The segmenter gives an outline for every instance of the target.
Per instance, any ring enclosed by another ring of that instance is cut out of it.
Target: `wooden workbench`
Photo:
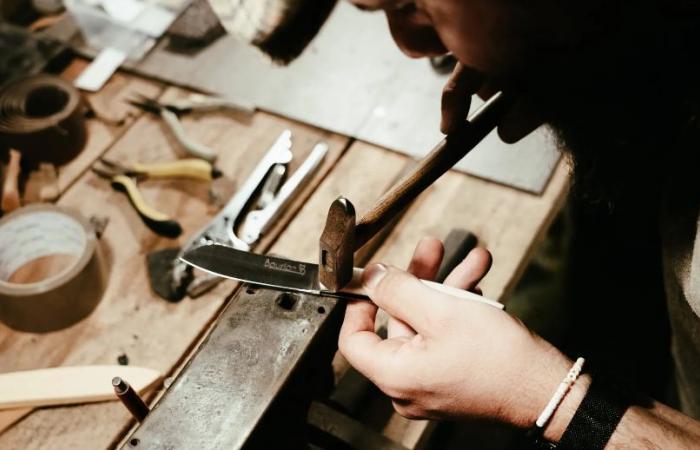
[[[185,232],[177,241],[158,237],[143,225],[126,198],[88,170],[93,161],[103,155],[119,161],[163,161],[183,156],[160,121],[131,107],[124,101],[136,93],[170,97],[182,95],[184,91],[119,73],[98,93],[88,97],[98,117],[89,121],[89,142],[81,156],[60,170],[59,182],[62,194],[57,203],[78,209],[86,216],[107,216],[110,221],[101,239],[110,261],[109,283],[100,304],[89,317],[68,329],[44,334],[20,333],[0,324],[0,372],[79,364],[116,364],[119,355],[127,355],[130,364],[158,369],[166,376],[182,364],[236,287],[227,281],[201,298],[171,304],[157,297],[148,286],[144,254],[153,250],[180,245],[216,213],[207,201],[207,186],[190,181],[150,181],[140,184],[147,200],[179,219]],[[322,170],[257,249],[309,260],[316,259],[318,239],[330,201],[341,194],[351,199],[360,213],[387,188],[387,184],[408,163],[408,157],[260,111],[251,116],[229,113],[219,113],[188,117],[184,121],[189,134],[219,151],[218,167],[236,184],[240,184],[282,130],[289,129],[293,132],[294,169],[320,139],[328,143],[331,149]],[[373,258],[403,267],[408,261],[416,241],[425,234],[444,237],[451,228],[460,227],[473,231],[494,256],[494,267],[481,285],[486,296],[503,300],[513,288],[564,199],[568,183],[567,169],[563,161],[557,168],[544,194],[536,196],[458,173],[448,173],[416,201]],[[0,449],[98,449],[116,445],[133,423],[127,411],[115,401],[96,404],[36,410],[0,435]],[[395,417],[383,433],[410,448],[418,446],[428,425]],[[75,61],[63,75],[71,79],[83,69],[85,61]]]

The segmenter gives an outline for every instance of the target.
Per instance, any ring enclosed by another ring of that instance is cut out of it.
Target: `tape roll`
[[[12,328],[23,331],[38,332],[54,331],[73,324],[87,316],[98,304],[106,287],[107,274],[100,242],[89,222],[79,214],[68,209],[48,204],[38,204],[21,208],[0,219],[0,320]]]
[[[69,83],[57,77],[48,75],[38,75],[16,81],[4,87],[0,92],[0,142],[6,146],[20,150],[25,163],[35,165],[42,161],[60,165],[72,160],[85,146],[87,135],[85,120],[85,108],[79,92]]]

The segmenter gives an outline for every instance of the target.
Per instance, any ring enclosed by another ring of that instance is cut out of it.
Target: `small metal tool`
[[[250,114],[255,113],[255,107],[253,104],[230,100],[222,97],[203,95],[204,94],[193,93],[181,98],[166,103],[165,106],[173,110],[177,113],[182,114],[192,112],[206,112],[222,110],[228,110]]]
[[[146,164],[134,163],[129,166],[123,165],[102,157],[92,168],[93,172],[102,177],[110,180],[113,188],[125,193],[128,197],[132,205],[146,225],[157,234],[167,237],[178,237],[182,231],[180,224],[166,214],[159,211],[148,204],[137,187],[137,181],[149,178],[161,179],[170,178],[186,178],[198,180],[209,181],[216,177],[220,176],[220,172],[211,166],[209,162],[199,159],[188,159],[162,163]]]
[[[248,213],[242,227],[241,237],[248,245],[252,245],[258,241],[261,235],[264,235],[279,217],[294,197],[312,178],[323,161],[328,151],[328,145],[324,143],[319,143],[314,148],[308,157],[291,177],[284,184],[272,201],[265,208]]]
[[[281,185],[283,184],[287,169],[286,165],[282,164],[276,164],[271,169],[261,189],[256,205],[255,205],[257,209],[263,209],[269,205],[276,195]]]
[[[241,239],[248,246],[238,245],[233,247],[248,250],[257,243],[261,236],[266,233],[283,212],[288,205],[312,177],[320,166],[328,150],[327,143],[318,143],[307,158],[292,176],[287,180],[274,197],[271,203],[263,209],[249,212],[243,223],[241,233]],[[195,298],[206,292],[221,281],[221,278],[210,274],[193,279],[186,292],[190,297]],[[263,189],[269,180],[271,173],[266,180]],[[281,164],[277,164],[271,169],[273,170]],[[267,188],[272,190],[272,186]]]
[[[205,160],[197,158],[181,159],[170,161],[154,163],[133,163],[125,165],[103,157],[99,159],[97,164],[92,167],[94,171],[104,173],[106,176],[119,174],[134,178],[138,180],[149,179],[183,178],[204,181],[210,181],[221,176],[223,174],[209,162]]]
[[[169,128],[177,140],[186,151],[192,156],[214,162],[217,157],[216,151],[207,146],[190,138],[187,134],[179,119],[180,115],[186,114],[196,109],[196,106],[185,107],[169,104],[161,103],[154,99],[139,95],[138,98],[129,100],[129,103],[143,110],[160,116]]]
[[[353,254],[366,243],[409,204],[415,198],[458,162],[495,128],[512,103],[512,99],[498,92],[491,98],[468,119],[460,129],[445,138],[407,175],[375,203],[373,207],[356,223],[354,208],[348,199],[342,198],[336,199],[330,208],[325,227],[320,239],[319,259],[320,269],[320,281],[329,291],[338,291],[351,281],[353,274]]]
[[[136,420],[140,423],[144,420],[149,413],[150,409],[136,391],[131,387],[129,383],[119,377],[113,377],[112,382],[115,393],[119,399],[129,411]]]
[[[254,196],[264,181],[271,168],[278,164],[287,164],[292,160],[291,145],[291,130],[284,130],[275,141],[236,193],[213,219],[199,231],[180,249],[165,249],[150,253],[147,257],[151,286],[156,293],[163,298],[172,301],[179,301],[187,294],[197,297],[214,286],[222,280],[217,277],[206,276],[194,277],[192,268],[178,259],[187,250],[212,242],[227,244],[247,251],[250,246],[236,235],[235,228],[245,207],[252,202]]]

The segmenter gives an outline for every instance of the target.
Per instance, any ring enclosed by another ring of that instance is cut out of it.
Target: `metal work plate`
[[[383,14],[362,12],[345,2],[340,2],[316,38],[299,58],[286,67],[273,64],[257,50],[237,42],[230,36],[225,36],[198,52],[186,51],[179,53],[165,39],[140,62],[125,64],[137,72],[162,80],[252,103],[265,110],[414,156],[424,156],[442,137],[439,131],[441,90],[448,76],[436,73],[425,59],[409,59],[399,51],[392,40]],[[553,142],[545,131],[540,131],[515,145],[504,145],[494,133],[456,166],[458,170],[534,193],[542,192],[560,156]],[[76,50],[91,54],[74,36],[71,40]]]
[[[224,449],[231,450],[244,448],[272,404],[281,397],[282,389],[288,387],[290,378],[299,371],[303,359],[313,373],[329,369],[343,309],[337,300],[313,295],[292,294],[266,289],[255,289],[244,285],[232,300],[203,344],[144,421],[127,439],[123,449]],[[299,420],[301,425],[296,429],[304,429],[306,415],[304,406],[300,405],[302,411],[286,421]],[[330,347],[326,358],[311,351],[320,347]],[[308,352],[313,352],[310,365],[304,358]]]

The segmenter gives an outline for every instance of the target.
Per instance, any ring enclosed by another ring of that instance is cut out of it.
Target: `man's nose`
[[[410,57],[417,58],[441,55],[447,52],[447,50],[434,29],[431,25],[423,22],[399,17],[389,14],[388,19],[391,34],[400,50]]]

